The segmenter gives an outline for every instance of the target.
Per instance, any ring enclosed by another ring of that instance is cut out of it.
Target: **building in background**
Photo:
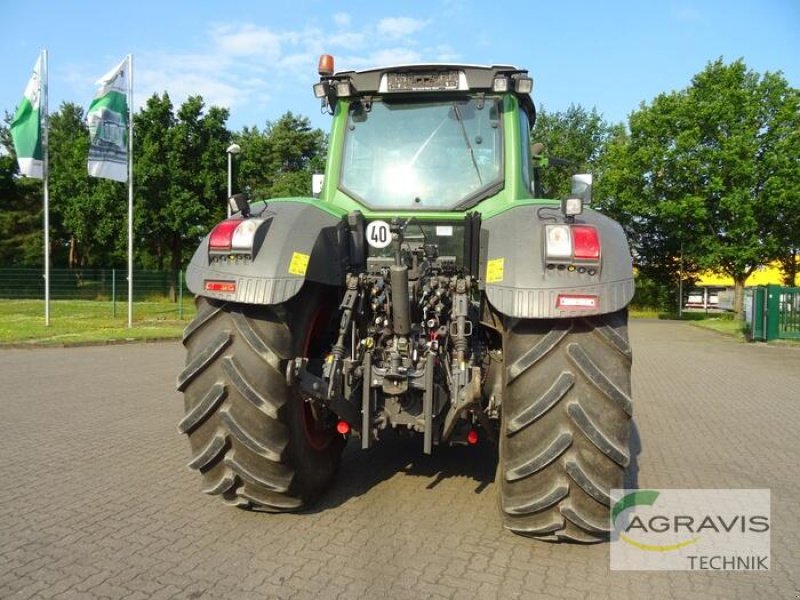
[[[733,279],[729,276],[711,272],[707,272],[700,276],[694,287],[690,289],[684,302],[684,308],[690,309],[719,310],[733,310],[734,288]],[[784,274],[778,262],[765,266],[760,267],[746,280],[745,287],[751,287],[773,284],[774,285],[784,285]]]

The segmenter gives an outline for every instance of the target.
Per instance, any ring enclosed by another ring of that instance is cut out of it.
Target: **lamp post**
[[[683,279],[684,257],[684,247],[683,242],[681,239],[680,250],[679,285],[679,291],[678,312],[679,318],[682,318],[683,312]]]
[[[228,159],[227,186],[227,197],[226,201],[227,209],[227,216],[230,217],[232,210],[229,202],[228,201],[233,194],[232,189],[232,156],[241,152],[241,148],[237,143],[233,143],[226,150]]]

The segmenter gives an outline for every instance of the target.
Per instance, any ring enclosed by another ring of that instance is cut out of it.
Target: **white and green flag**
[[[99,88],[87,112],[87,123],[90,134],[90,145],[88,163],[88,173],[92,176],[123,182],[128,180],[128,156],[129,114],[128,100],[129,90],[129,60],[127,56],[122,62],[96,82]]]
[[[17,109],[10,128],[12,138],[21,174],[34,178],[43,179],[43,160],[44,156],[42,140],[41,113],[42,83],[42,55],[40,55],[36,63],[31,77],[24,92],[24,96]]]

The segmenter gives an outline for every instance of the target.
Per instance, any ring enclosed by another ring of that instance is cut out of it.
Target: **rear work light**
[[[548,263],[555,262],[562,264],[576,262],[582,264],[598,263],[600,259],[600,239],[596,227],[589,225],[578,225],[558,224],[545,226],[545,257]]]
[[[531,94],[533,87],[533,80],[528,77],[519,77],[515,79],[515,92],[522,94]]]
[[[212,231],[209,237],[208,249],[211,256],[234,255],[253,257],[257,252],[266,234],[266,219],[254,218],[247,219],[233,218],[219,223]]]
[[[509,87],[509,81],[507,77],[503,76],[498,76],[494,78],[492,88],[494,92],[498,93],[507,92]]]

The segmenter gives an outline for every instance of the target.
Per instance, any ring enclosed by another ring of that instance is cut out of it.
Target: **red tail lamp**
[[[600,256],[600,243],[598,233],[596,228],[592,226],[580,225],[572,225],[572,230],[574,253],[574,257],[577,259],[598,260]]]

